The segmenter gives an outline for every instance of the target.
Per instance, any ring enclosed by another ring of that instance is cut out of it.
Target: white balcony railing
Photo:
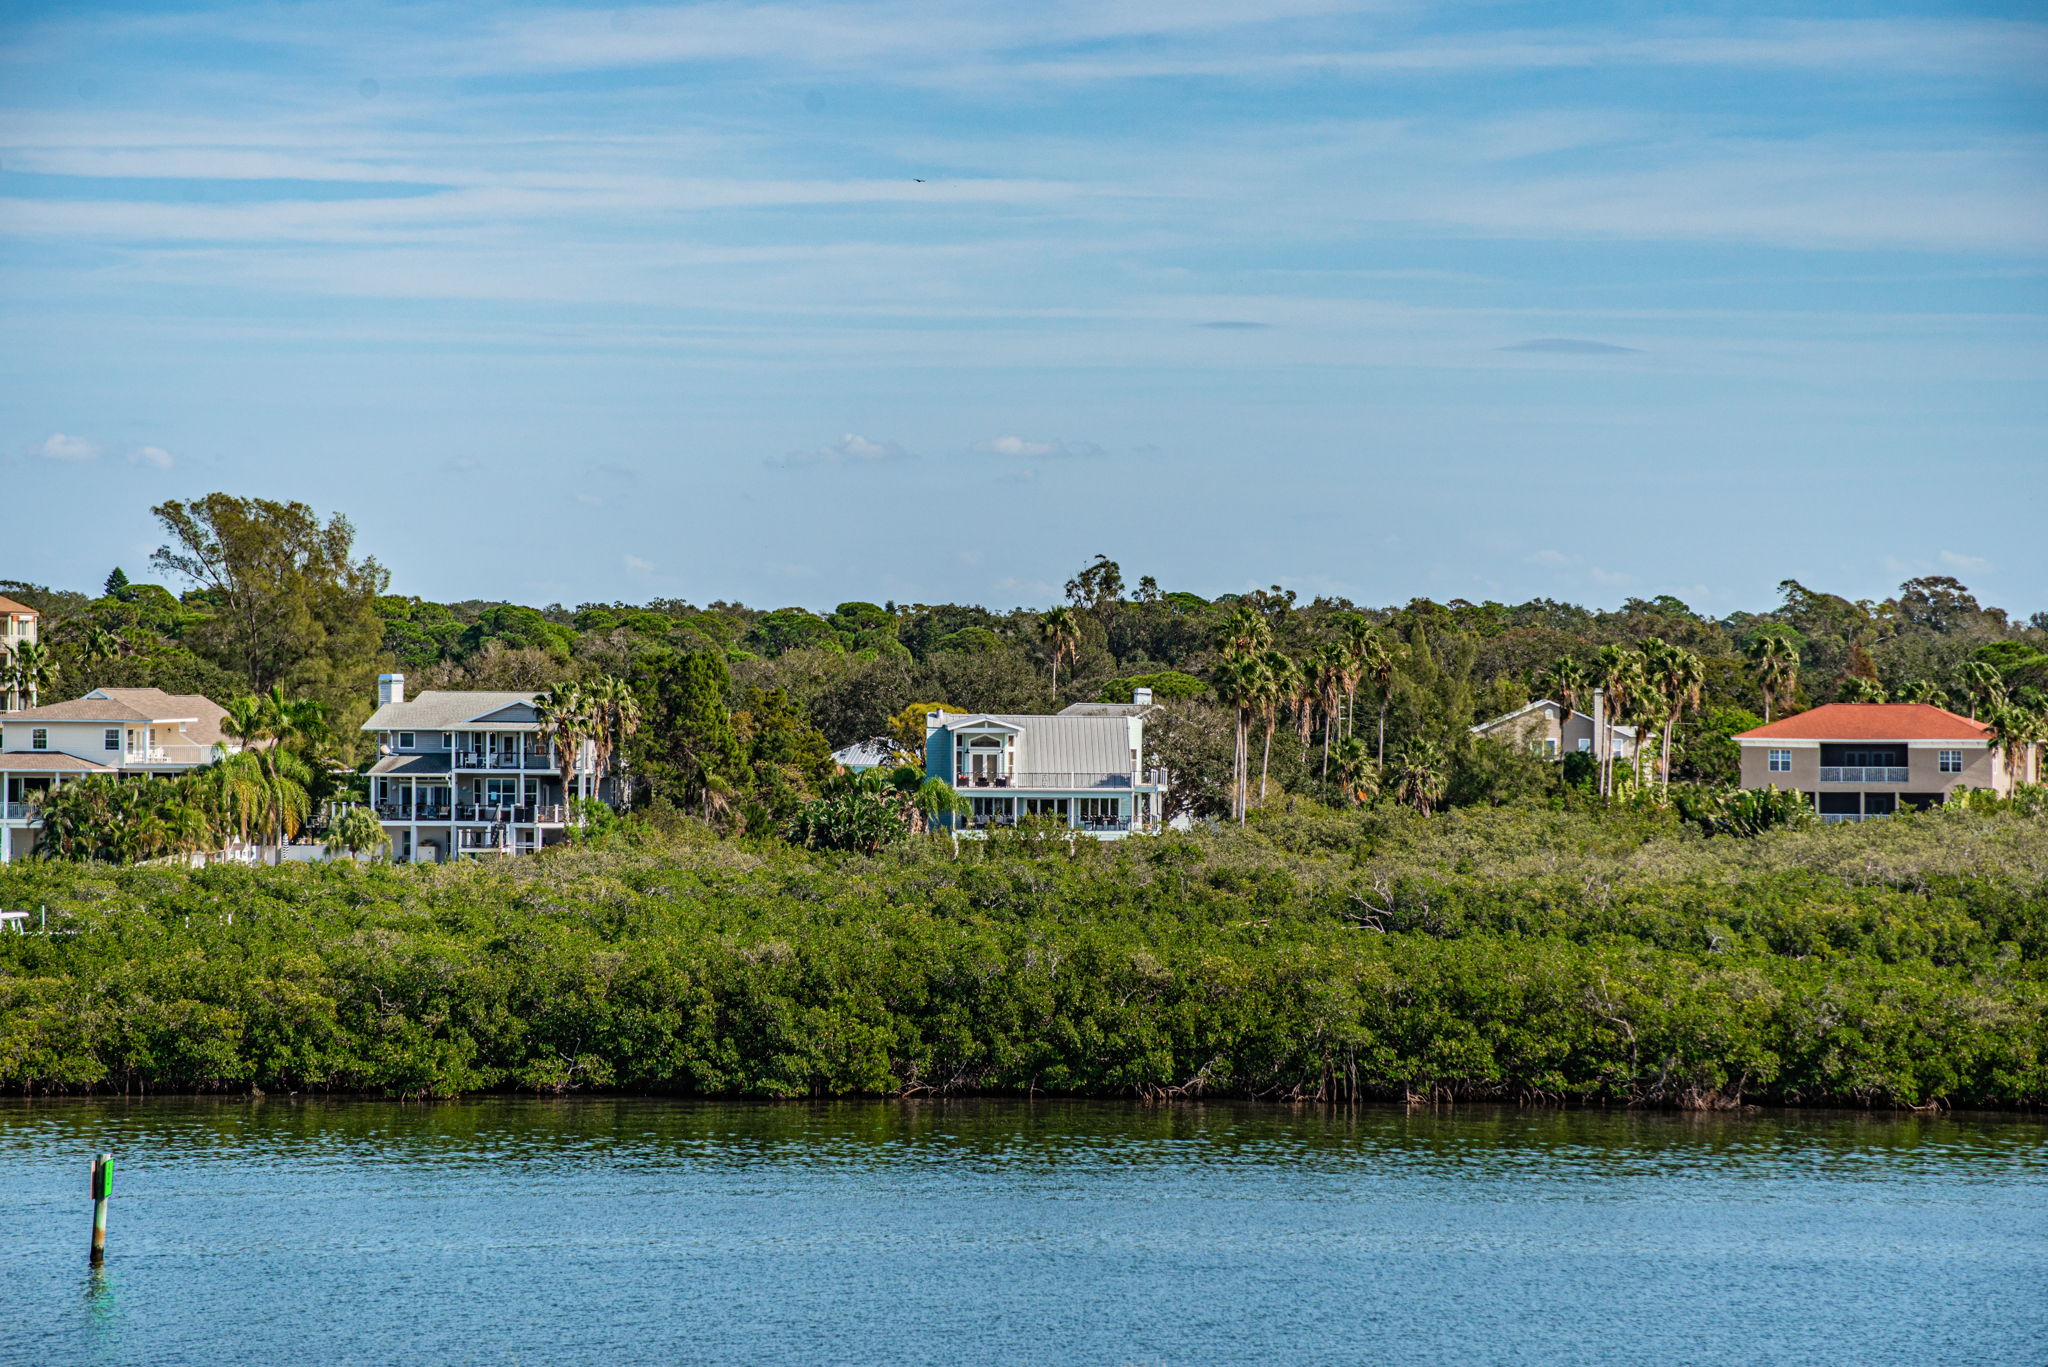
[[[161,744],[134,748],[124,753],[123,763],[140,765],[201,765],[213,762],[218,753],[225,753],[229,747],[179,742],[168,742]]]
[[[0,805],[0,819],[9,820],[25,820],[29,818],[31,804],[24,802],[7,802]]]
[[[1134,787],[1134,776],[1129,772],[1043,772],[1021,771],[994,776],[956,775],[953,786],[960,790],[1010,789],[1031,790],[1125,789]],[[1148,776],[1144,781],[1157,782],[1156,778]]]
[[[1820,770],[1820,783],[1904,783],[1909,781],[1909,768],[1901,766],[1822,766]]]

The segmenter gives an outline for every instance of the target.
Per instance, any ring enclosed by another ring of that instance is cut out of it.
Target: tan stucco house
[[[1940,804],[1957,788],[1987,789],[2006,795],[2025,775],[2010,774],[1994,746],[1988,726],[1930,704],[1834,703],[1781,719],[1734,736],[1740,749],[1741,787],[1757,789],[1772,787],[1805,793],[1826,822],[1855,821],[1892,814],[1903,807],[1922,808]]]

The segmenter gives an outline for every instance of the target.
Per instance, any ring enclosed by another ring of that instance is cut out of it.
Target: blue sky
[[[118,562],[135,575],[157,541],[149,504],[219,488],[346,512],[405,593],[545,602],[674,597],[825,606],[850,598],[1041,603],[1094,552],[1204,595],[1273,582],[1372,602],[1546,595],[1600,604],[1669,591],[1710,612],[1768,605],[1781,578],[1877,597],[1910,574],[1951,573],[2020,613],[2048,609],[2048,120],[2048,29],[2032,6],[1352,4],[1321,0],[1100,0],[1096,3],[712,3],[672,6],[14,4],[0,23],[0,576],[85,587]]]

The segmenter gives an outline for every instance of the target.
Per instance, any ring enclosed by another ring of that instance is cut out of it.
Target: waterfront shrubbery
[[[1939,812],[1851,828],[1770,830],[1754,839],[1710,838],[1670,815],[1492,809],[1426,819],[1394,809],[1341,812],[1304,805],[1258,813],[1249,829],[1104,847],[1028,834],[960,847],[925,840],[867,858],[709,839],[690,824],[629,828],[531,860],[445,867],[324,866],[186,871],[33,863],[0,870],[0,906],[49,907],[50,935],[0,936],[0,1088],[18,1091],[355,1090],[435,1096],[484,1089],[615,1089],[770,1096],[947,1091],[1564,1099],[1700,1106],[1747,1102],[2032,1106],[2048,1098],[2048,821],[2010,813]]]

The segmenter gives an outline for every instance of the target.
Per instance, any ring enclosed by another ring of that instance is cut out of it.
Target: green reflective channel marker
[[[90,1188],[94,1205],[90,1261],[96,1267],[104,1262],[107,1210],[112,1187],[113,1155],[103,1153],[93,1162]]]

